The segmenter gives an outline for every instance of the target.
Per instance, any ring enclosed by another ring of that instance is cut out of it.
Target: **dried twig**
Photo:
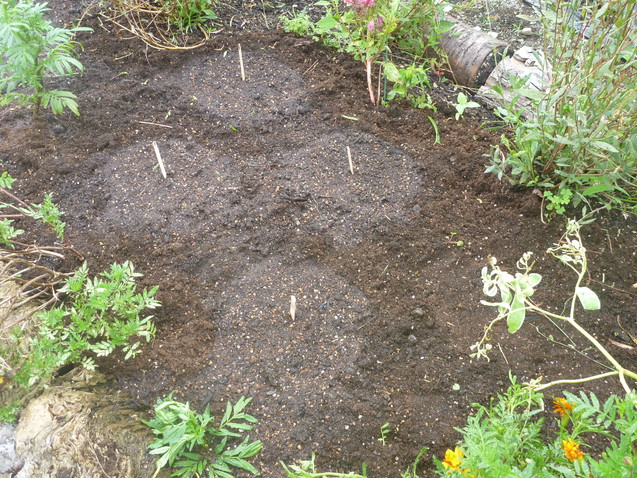
[[[204,38],[192,43],[193,37],[179,32],[175,32],[174,21],[171,17],[171,12],[164,7],[158,6],[151,0],[111,0],[114,6],[108,19],[115,25],[139,39],[154,49],[181,50],[195,49],[205,44],[209,38],[209,32],[198,24],[198,28]]]
[[[138,123],[149,125],[157,126],[166,128],[173,129],[173,126],[161,124],[159,123],[149,122],[147,121],[137,120]]]

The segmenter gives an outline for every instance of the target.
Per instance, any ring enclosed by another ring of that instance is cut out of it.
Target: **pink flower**
[[[371,7],[375,5],[376,0],[345,0],[343,1],[347,4],[352,4],[364,7]]]
[[[373,19],[368,23],[367,27],[368,31],[373,32],[377,30],[381,30],[384,26],[384,22],[382,17],[379,15],[375,18],[377,19]]]

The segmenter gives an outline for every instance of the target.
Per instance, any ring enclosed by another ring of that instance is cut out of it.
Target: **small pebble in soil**
[[[53,124],[52,130],[54,134],[62,134],[66,132],[66,128],[61,124],[55,124],[54,126]]]
[[[412,334],[410,334],[407,338],[408,343],[412,345],[417,343],[417,341],[418,341],[416,336]]]
[[[522,35],[527,36],[532,36],[534,33],[531,27],[524,27],[520,32]]]
[[[423,318],[425,315],[424,310],[421,308],[417,308],[413,310],[412,309],[411,316],[415,318]]]

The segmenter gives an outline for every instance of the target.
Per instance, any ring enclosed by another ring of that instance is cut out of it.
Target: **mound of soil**
[[[49,191],[66,215],[67,235],[95,273],[116,261],[130,260],[143,275],[143,286],[160,285],[157,337],[135,361],[105,360],[100,364],[114,388],[147,405],[172,391],[199,409],[208,404],[216,411],[242,395],[254,397],[250,410],[260,421],[252,437],[265,442],[256,464],[265,478],[283,476],[279,460],[289,463],[316,454],[319,468],[344,471],[358,470],[364,461],[371,477],[399,476],[423,446],[431,448],[422,471],[454,444],[473,402],[484,402],[507,387],[509,371],[523,380],[573,378],[600,372],[598,353],[576,338],[583,355],[544,338],[550,334],[565,342],[558,330],[538,318],[529,317],[527,325],[513,337],[498,329],[492,362],[470,360],[469,347],[479,339],[494,310],[480,305],[482,294],[480,271],[492,254],[511,272],[523,252],[537,253],[536,269],[545,277],[536,300],[554,310],[562,310],[574,277],[543,252],[563,234],[564,220],[540,221],[540,198],[528,189],[516,189],[483,173],[491,147],[501,134],[483,129],[477,112],[455,121],[450,101],[458,92],[443,84],[435,91],[439,112],[434,115],[443,143],[437,145],[428,112],[401,105],[377,108],[368,102],[363,65],[309,41],[264,28],[260,14],[271,28],[279,10],[227,4],[226,28],[198,50],[174,52],[150,50],[137,41],[120,38],[101,17],[88,15],[84,20],[95,32],[83,35],[85,75],[58,82],[78,95],[81,114],[33,119],[30,112],[10,108],[1,113],[0,150],[1,167],[19,180],[18,192],[33,202]],[[626,331],[637,335],[635,297],[637,237],[634,218],[605,213],[583,230],[591,261],[590,284],[604,304],[600,312],[580,314],[582,324],[608,346],[627,367],[637,365],[633,351],[612,345],[611,340],[634,346]],[[587,388],[602,396],[622,392],[618,382],[592,382]],[[384,422],[392,429],[385,445],[378,440]],[[168,177],[158,170],[154,142],[161,154]],[[242,50],[246,79],[241,81],[238,45]],[[56,15],[71,15],[60,0]],[[289,314],[292,295],[296,300],[296,315]]]

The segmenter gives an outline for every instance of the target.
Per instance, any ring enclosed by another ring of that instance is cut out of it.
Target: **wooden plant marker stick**
[[[152,143],[160,169],[162,175],[165,180],[167,176],[161,156],[158,146],[155,140]]]
[[[296,298],[293,294],[290,298],[290,314],[292,321],[294,321],[296,316]]]
[[[349,166],[350,171],[353,176],[354,173],[353,163],[352,160],[351,151],[349,146],[346,147],[347,151]]]
[[[244,64],[243,62],[242,49],[240,44],[238,44],[238,50],[240,63],[241,75],[242,81],[246,82],[245,75]]]

